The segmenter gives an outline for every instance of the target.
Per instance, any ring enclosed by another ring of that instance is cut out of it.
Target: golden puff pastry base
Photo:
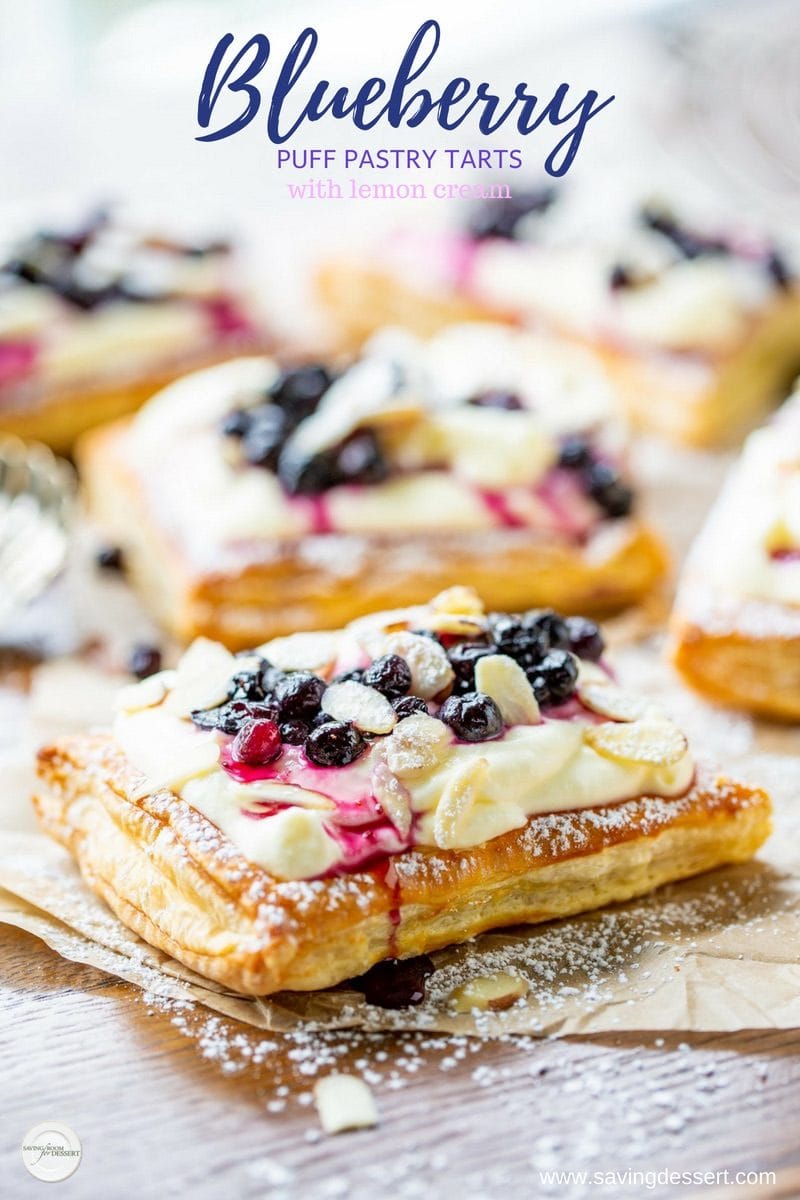
[[[692,381],[692,355],[684,362],[681,354],[635,353],[559,328],[557,335],[594,352],[604,363],[618,389],[624,410],[633,426],[663,435],[675,442],[700,448],[733,442],[762,418],[784,394],[800,369],[800,289],[782,293],[753,321],[747,337],[728,351],[709,360],[705,382]],[[427,338],[450,323],[467,320],[491,320],[519,324],[519,316],[488,307],[455,292],[430,292],[415,288],[378,269],[366,267],[354,260],[327,263],[316,275],[317,293],[338,326],[345,349],[354,350],[383,325],[395,323]]]
[[[222,642],[232,649],[244,649],[298,629],[336,629],[369,612],[418,604],[451,585],[453,578],[478,590],[490,609],[515,610],[544,605],[565,612],[602,616],[641,602],[665,575],[669,563],[663,544],[648,526],[633,519],[608,524],[584,547],[522,528],[389,536],[341,534],[341,553],[335,553],[336,534],[324,535],[329,548],[323,564],[319,555],[306,557],[303,540],[271,544],[259,558],[257,545],[244,557],[212,571],[198,568],[168,534],[120,452],[126,426],[124,421],[86,436],[77,449],[89,512],[125,551],[129,577],[156,618],[182,642],[202,635]]]
[[[84,432],[134,412],[155,394],[187,372],[212,366],[243,353],[259,353],[269,349],[268,343],[260,337],[227,340],[224,345],[186,355],[144,375],[131,375],[124,378],[103,378],[48,389],[44,386],[34,395],[15,404],[12,392],[0,402],[0,433],[14,434],[24,440],[43,442],[58,453],[67,454],[71,452],[76,441]]]
[[[258,995],[283,990],[305,991],[327,987],[360,974],[382,958],[423,954],[494,928],[567,916],[638,896],[662,884],[750,858],[770,833],[770,801],[764,792],[704,774],[685,796],[671,800],[644,798],[594,810],[534,817],[523,828],[471,849],[456,852],[416,847],[373,869],[312,881],[279,882],[251,862],[201,814],[169,791],[133,798],[142,780],[109,736],[70,736],[39,752],[39,787],[33,802],[43,829],[71,850],[87,883],[132,930],[191,969],[236,991]]]
[[[672,638],[670,653],[673,663],[686,681],[696,690],[713,701],[774,719],[790,722],[800,722],[800,609],[763,600],[716,596],[710,588],[697,584],[681,589],[671,621]]]

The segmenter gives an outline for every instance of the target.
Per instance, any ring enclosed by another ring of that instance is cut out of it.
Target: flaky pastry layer
[[[663,435],[677,442],[700,447],[729,442],[757,423],[785,392],[800,367],[800,346],[796,335],[800,321],[800,292],[795,291],[782,294],[753,319],[748,336],[731,351],[699,361],[692,356],[633,350],[599,339],[583,338],[570,329],[558,328],[558,335],[593,351],[602,359],[616,385],[626,414],[634,425]],[[518,315],[494,309],[457,292],[433,292],[415,288],[387,272],[352,261],[329,262],[317,273],[317,293],[334,319],[347,349],[358,348],[369,336],[387,324],[398,324],[427,337],[453,322],[472,319],[520,323]],[[693,368],[704,362],[708,368],[697,374]]]
[[[479,590],[489,608],[511,611],[542,605],[566,612],[605,615],[641,601],[667,571],[666,551],[655,533],[643,523],[633,519],[605,525],[585,547],[528,529],[497,528],[472,532],[382,535],[334,533],[302,539],[243,546],[233,553],[219,547],[220,567],[206,570],[192,562],[185,548],[167,530],[169,514],[158,514],[120,451],[125,434],[125,422],[83,438],[78,455],[90,512],[125,550],[129,575],[153,614],[182,641],[202,634],[238,650],[299,629],[335,629],[370,611],[421,604],[456,579]]]
[[[710,774],[702,775],[685,796],[669,800],[647,797],[601,808],[534,817],[524,827],[468,850],[448,851],[418,847],[364,871],[309,881],[279,882],[251,862],[200,813],[168,790],[135,798],[142,780],[109,736],[67,737],[39,753],[39,786],[34,802],[43,829],[71,850],[88,884],[132,930],[194,970],[236,991],[257,994],[328,987],[359,974],[383,958],[423,954],[493,928],[563,917],[641,895],[664,883],[749,858],[770,833],[770,802],[765,793]]]

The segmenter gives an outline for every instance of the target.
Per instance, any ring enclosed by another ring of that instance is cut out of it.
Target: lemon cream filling
[[[475,736],[451,715],[454,703],[441,698],[453,688],[455,659],[444,647],[487,634],[486,617],[479,611],[462,611],[471,594],[454,588],[455,600],[359,621],[337,634],[299,634],[267,644],[253,657],[234,657],[217,644],[199,640],[187,651],[175,672],[164,672],[121,692],[113,733],[128,762],[142,774],[141,793],[169,788],[211,821],[247,858],[281,879],[299,879],[358,869],[415,846],[467,850],[520,827],[537,815],[602,807],[639,796],[677,797],[690,787],[695,768],[685,738],[656,704],[618,688],[602,665],[562,653],[562,662],[574,658],[574,690],[569,700],[539,705],[530,676],[508,655],[487,649],[475,666],[475,693],[498,722]],[[222,725],[204,729],[205,714],[226,712],[237,681],[262,670],[265,657],[276,679],[274,696],[250,707],[253,715],[234,736]],[[262,717],[270,703],[296,703],[309,679],[316,679],[319,715],[305,746],[286,741],[289,726]],[[399,677],[416,701],[409,715],[368,683],[388,653],[404,661]],[[327,727],[329,738],[353,735],[361,745],[355,757],[333,766],[310,747],[315,735]],[[438,640],[412,632],[421,619],[440,628]]]

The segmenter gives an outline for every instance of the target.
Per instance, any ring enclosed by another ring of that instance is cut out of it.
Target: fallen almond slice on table
[[[349,1130],[373,1127],[378,1124],[379,1116],[373,1094],[367,1084],[358,1077],[342,1074],[334,1074],[317,1081],[313,1089],[320,1122],[324,1132],[330,1135]]]
[[[669,722],[641,720],[624,723],[595,725],[584,730],[583,736],[586,743],[603,756],[624,764],[634,763],[667,767],[677,764],[687,752],[688,744],[682,732]]]
[[[526,981],[518,977],[502,972],[490,975],[477,977],[454,989],[449,998],[449,1004],[454,1011],[460,1013],[469,1013],[476,1009],[483,1011],[501,1011],[510,1007],[529,991],[529,987]]]

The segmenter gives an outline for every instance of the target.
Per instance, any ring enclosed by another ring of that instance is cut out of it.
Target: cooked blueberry
[[[467,234],[475,240],[494,238],[514,239],[517,234],[517,226],[524,217],[534,213],[542,213],[548,209],[555,199],[555,191],[550,188],[541,188],[536,190],[520,193],[508,199],[488,201],[472,212],[467,224]]]
[[[363,430],[349,437],[342,445],[337,456],[338,472],[341,482],[364,484],[373,484],[385,481],[390,471],[375,434],[368,430]]]
[[[631,270],[623,264],[618,263],[613,265],[609,273],[608,284],[610,290],[615,291],[623,290],[632,287],[635,282],[635,278]]]
[[[143,679],[161,670],[162,656],[160,651],[157,647],[147,644],[137,644],[132,650],[129,661],[129,672],[139,679]]]
[[[274,690],[274,697],[280,707],[281,720],[297,719],[310,721],[317,714],[326,686],[323,680],[312,674],[305,672],[293,672],[280,679]]]
[[[286,672],[274,666],[265,659],[263,659],[261,669],[261,683],[265,694],[273,694],[279,682],[286,677]]]
[[[245,436],[249,430],[253,421],[253,417],[251,411],[244,409],[235,409],[226,416],[221,423],[220,428],[223,435],[235,438],[241,438]]]
[[[363,670],[359,669],[355,669],[343,672],[336,675],[332,682],[338,683],[347,682],[362,682],[363,674]]]
[[[631,512],[633,505],[633,492],[621,479],[618,471],[608,463],[593,463],[586,471],[586,485],[590,495],[609,517],[618,518],[626,516]]]
[[[592,460],[592,449],[591,444],[587,438],[581,435],[568,435],[562,443],[559,455],[559,466],[570,469],[578,469],[588,466]]]
[[[448,657],[456,677],[454,687],[455,692],[468,692],[474,690],[474,678],[475,666],[479,658],[497,653],[499,647],[483,642],[464,641],[457,644],[449,650]]]
[[[351,981],[352,988],[362,992],[367,1003],[389,1009],[398,1009],[421,1003],[425,997],[425,981],[434,971],[434,963],[428,955],[402,960],[388,959],[378,963],[363,975]]]
[[[707,255],[729,254],[729,246],[725,240],[696,233],[683,226],[667,211],[651,206],[647,206],[642,210],[641,218],[645,226],[665,237],[678,251],[684,258],[691,259]]]
[[[345,766],[357,759],[366,747],[366,743],[359,732],[352,724],[334,721],[320,726],[310,732],[305,744],[305,753],[312,762],[320,766],[329,767]]]
[[[217,729],[226,734],[232,735],[237,733],[244,723],[250,720],[276,721],[279,714],[277,705],[273,701],[251,702],[239,698],[210,709],[193,711],[191,715],[193,723],[203,729]]]
[[[392,706],[399,719],[402,719],[419,713],[428,714],[428,708],[427,704],[421,697],[415,696],[404,696],[393,701]]]
[[[565,623],[569,640],[569,649],[580,658],[595,662],[601,658],[605,647],[603,636],[598,626],[595,622],[583,617],[577,616],[567,618]]]
[[[95,560],[98,567],[105,570],[122,572],[125,566],[124,553],[121,547],[112,545],[101,547],[96,553]]]
[[[569,636],[566,621],[551,609],[542,609],[540,610],[531,610],[523,616],[524,627],[528,630],[535,630],[546,639],[547,649],[565,649],[569,643]]]
[[[314,412],[322,396],[331,384],[332,379],[327,370],[321,365],[308,365],[285,371],[270,390],[270,395],[277,405],[286,410],[294,422],[298,423]]]
[[[265,765],[278,757],[281,751],[281,736],[277,725],[272,720],[248,720],[242,726],[235,737],[231,750],[233,757],[236,761],[255,766]]]
[[[460,739],[470,742],[477,742],[495,737],[503,731],[503,718],[495,702],[487,694],[474,691],[460,695],[453,695],[446,700],[439,711],[439,718],[451,727]]]
[[[513,658],[525,668],[539,661],[550,647],[547,631],[528,615],[510,614],[490,614],[489,621],[490,631],[497,650]]]
[[[499,390],[491,390],[471,397],[468,402],[470,406],[484,407],[509,411],[525,410],[525,406],[519,396],[511,392]]]
[[[328,713],[321,710],[315,715],[311,721],[311,728],[313,729],[318,728],[323,725],[335,721],[336,719]]]
[[[283,742],[292,745],[303,745],[309,733],[309,726],[304,722],[297,720],[290,720],[280,724],[280,734]]]
[[[374,688],[390,700],[406,695],[411,687],[412,678],[411,671],[406,660],[397,655],[387,654],[373,661],[363,674],[363,684]]]
[[[253,465],[266,467],[271,470],[276,470],[285,441],[290,431],[283,411],[277,405],[266,405],[252,412],[250,423],[242,438],[242,454],[246,461]]]
[[[228,694],[230,699],[258,701],[263,699],[266,693],[263,681],[263,669],[260,665],[237,672],[232,678]]]
[[[578,673],[578,667],[572,655],[565,650],[555,649],[548,653],[542,661],[528,673],[534,694],[541,705],[557,705],[567,700],[573,693]]]
[[[325,491],[341,482],[336,455],[331,450],[309,457],[299,454],[290,442],[283,450],[278,460],[277,473],[284,488],[291,495],[314,495]]]
[[[769,252],[765,261],[767,273],[778,288],[784,290],[789,288],[793,279],[792,273],[787,262],[777,249],[773,247]]]

